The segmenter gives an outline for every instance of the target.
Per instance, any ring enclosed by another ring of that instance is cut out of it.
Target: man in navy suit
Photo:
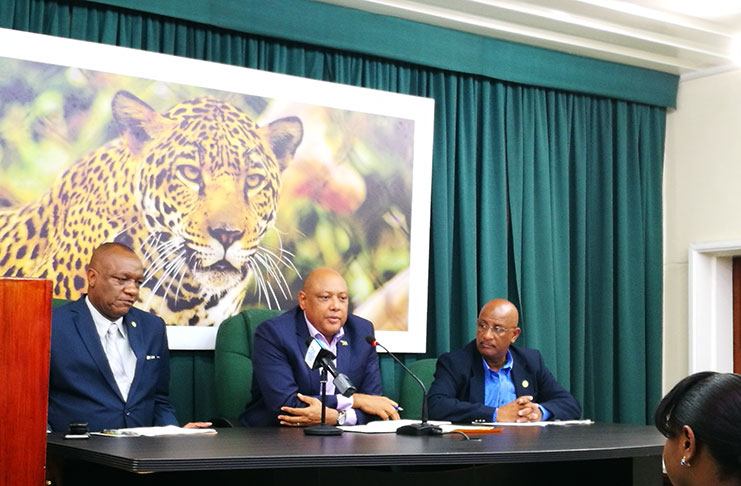
[[[330,377],[327,383],[327,398],[326,421],[328,425],[345,425],[360,424],[375,419],[398,419],[397,403],[382,396],[379,362],[376,350],[365,341],[366,336],[373,335],[374,329],[369,321],[353,315],[348,316],[348,292],[345,280],[334,270],[326,267],[316,269],[307,277],[298,296],[299,306],[262,323],[255,330],[252,358],[253,368],[252,399],[240,419],[245,426],[284,425],[291,426],[306,426],[320,423],[321,410],[320,393],[320,371],[310,369],[304,360],[307,349],[307,338],[315,338],[323,342],[336,356],[336,367],[339,373],[346,374],[358,391],[348,398],[336,393]]]
[[[440,356],[428,397],[429,416],[433,419],[467,423],[476,421],[495,422],[528,422],[557,419],[562,420],[579,418],[581,411],[580,406],[576,399],[557,382],[545,365],[539,351],[512,346],[522,331],[518,326],[518,311],[511,302],[501,299],[489,301],[481,310],[477,322],[476,338],[463,348]]]
[[[96,431],[104,429],[160,425],[177,425],[175,412],[169,401],[169,357],[165,326],[161,318],[132,307],[137,300],[143,277],[143,267],[140,260],[130,248],[117,243],[105,243],[94,251],[87,269],[88,294],[80,299],[55,309],[52,318],[48,422],[53,431],[66,431],[70,422],[87,422],[89,430]],[[191,423],[185,427],[208,427],[210,423]]]

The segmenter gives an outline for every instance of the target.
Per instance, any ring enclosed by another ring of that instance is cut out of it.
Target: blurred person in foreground
[[[707,371],[691,375],[678,382],[658,405],[654,418],[657,429],[667,438],[663,452],[663,458],[668,477],[674,486],[736,486],[741,485],[741,375],[730,373],[720,373]]]

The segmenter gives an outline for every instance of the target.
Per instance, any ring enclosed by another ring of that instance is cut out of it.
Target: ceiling
[[[491,37],[680,75],[684,78],[698,77],[737,68],[741,63],[741,0],[318,0],[323,2],[445,27]]]

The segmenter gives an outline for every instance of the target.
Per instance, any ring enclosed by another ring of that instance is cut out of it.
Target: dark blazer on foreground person
[[[491,421],[495,408],[484,405],[484,372],[481,354],[477,350],[475,339],[461,349],[441,355],[438,360],[433,382],[428,395],[429,415],[431,419],[468,423],[477,420]],[[547,409],[551,414],[550,420],[558,419],[565,420],[578,418],[581,413],[580,405],[574,397],[557,382],[545,365],[539,351],[511,345],[509,349],[513,359],[511,374],[517,397],[527,395],[534,396],[533,401]]]
[[[261,323],[255,331],[252,354],[253,367],[252,398],[239,420],[246,426],[258,426],[279,425],[278,415],[282,406],[305,407],[305,403],[296,398],[298,393],[320,399],[320,370],[310,370],[304,360],[307,349],[306,341],[309,335],[304,312],[297,306],[284,313]],[[382,390],[378,355],[376,349],[365,341],[365,337],[375,332],[371,322],[350,313],[344,326],[344,336],[337,346],[336,369],[349,378],[360,394],[380,395]],[[355,408],[359,424],[367,423],[372,417]],[[337,408],[336,395],[327,395],[328,408]]]
[[[89,431],[97,431],[107,428],[119,428],[160,425],[177,425],[175,412],[169,401],[169,357],[165,325],[161,318],[132,307],[123,317],[130,345],[137,358],[135,374],[127,402],[122,397],[111,370],[91,314],[84,297],[53,310],[52,319],[48,422],[54,431],[67,431],[70,422],[87,422]]]

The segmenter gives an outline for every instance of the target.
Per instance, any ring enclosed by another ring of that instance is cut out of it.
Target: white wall
[[[680,82],[677,106],[668,116],[664,176],[664,296],[663,381],[665,392],[681,378],[710,362],[707,357],[713,353],[710,345],[698,345],[690,352],[691,344],[700,342],[687,336],[691,333],[689,306],[691,298],[688,281],[688,250],[692,248],[718,259],[721,269],[728,254],[741,254],[736,245],[741,238],[741,69]],[[721,289],[716,301],[709,303],[700,298],[703,309],[699,312],[695,293],[694,334],[702,336],[711,331],[709,321],[714,317],[709,315],[707,325],[703,314],[719,312],[722,320],[730,310],[730,293]],[[727,272],[720,272],[719,280],[706,283],[708,288],[727,285]],[[730,346],[730,342],[720,339],[721,346]],[[700,273],[693,263],[695,276]]]

